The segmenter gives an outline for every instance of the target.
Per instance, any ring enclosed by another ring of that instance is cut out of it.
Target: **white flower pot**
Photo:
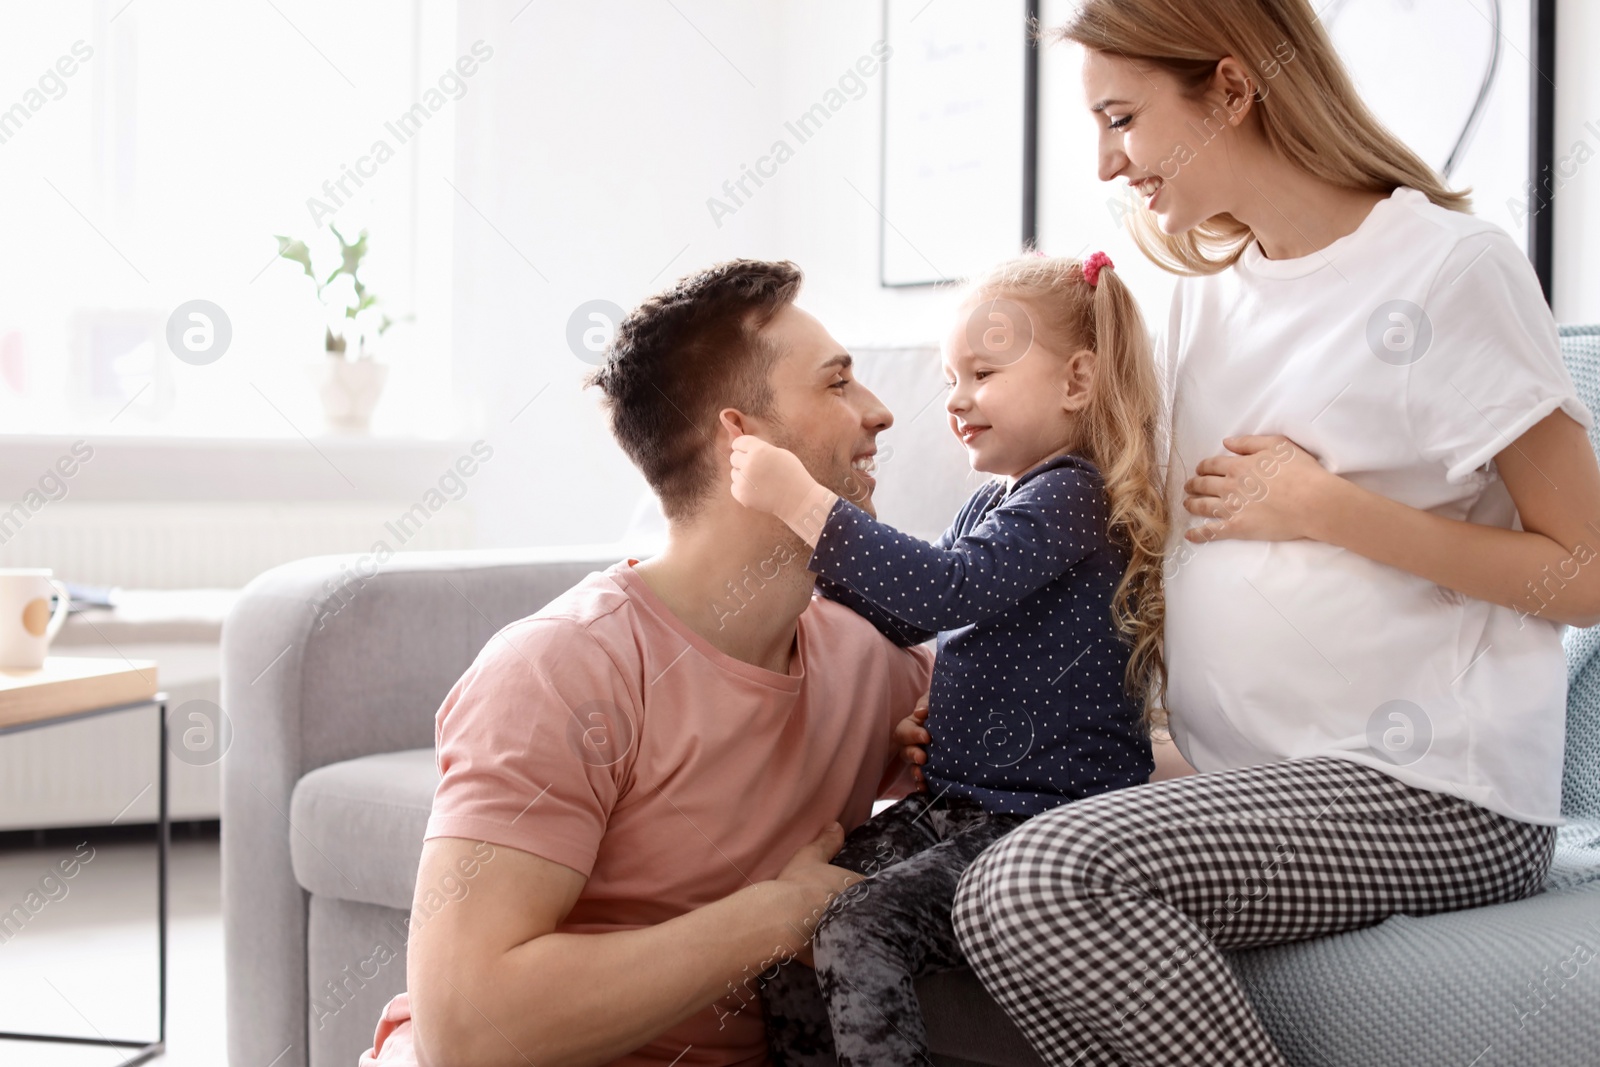
[[[323,361],[317,372],[319,393],[328,430],[339,433],[364,434],[369,431],[371,415],[379,400],[389,372],[389,366],[370,358],[353,360],[330,354]]]

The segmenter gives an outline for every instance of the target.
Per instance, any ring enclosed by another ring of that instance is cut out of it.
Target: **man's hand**
[[[785,946],[806,966],[813,966],[811,939],[829,902],[848,887],[865,880],[862,875],[831,865],[828,861],[837,854],[844,840],[844,831],[838,823],[831,823],[811,842],[801,847],[779,873],[774,881],[787,890],[786,898],[790,903],[788,930]]]
[[[732,495],[743,505],[754,510],[773,514],[787,524],[813,547],[838,496],[817,483],[799,459],[791,452],[752,435],[744,434],[733,437],[730,458],[732,469]]]
[[[1187,541],[1203,543],[1218,539],[1241,539],[1275,541],[1315,538],[1339,477],[1323,468],[1317,458],[1282,435],[1254,435],[1224,438],[1223,445],[1233,454],[1204,458],[1195,467],[1195,476],[1184,483],[1184,508],[1192,514],[1214,520],[1196,525],[1184,533]]]
[[[925,692],[911,713],[897,724],[892,731],[892,740],[901,747],[903,760],[912,766],[912,775],[919,791],[926,790],[926,783],[920,768],[927,760],[924,746],[931,741],[931,736],[924,725],[928,714],[929,698]]]
[[[797,851],[777,875],[653,925],[604,933],[559,932],[587,883],[584,875],[551,860],[499,845],[472,876],[462,864],[483,849],[478,841],[436,837],[424,843],[407,962],[413,1035],[419,1064],[518,1067],[534,1064],[609,1064],[719,1001],[733,1015],[742,1009],[727,997],[736,987],[757,993],[756,975],[806,949],[829,901],[863,880],[862,876],[829,864],[844,841],[844,830],[833,824]]]

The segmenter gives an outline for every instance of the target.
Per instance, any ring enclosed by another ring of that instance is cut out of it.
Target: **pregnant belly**
[[[1463,598],[1430,582],[1320,542],[1217,541],[1168,558],[1166,592],[1166,653],[1175,736],[1215,770],[1218,760],[1232,767],[1319,751],[1364,747],[1368,720],[1387,702],[1402,698],[1429,706],[1447,690],[1475,639]]]

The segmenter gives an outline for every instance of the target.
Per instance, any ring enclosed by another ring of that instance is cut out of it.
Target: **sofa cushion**
[[[1289,1063],[1301,1067],[1371,1067],[1378,1064],[1403,1064],[1407,1067],[1465,1067],[1469,1064],[1541,1064],[1571,1066],[1595,1063],[1596,1019],[1600,1017],[1600,983],[1592,973],[1600,930],[1600,883],[1541,894],[1523,901],[1425,917],[1396,916],[1372,927],[1339,935],[1232,954],[1228,957],[1259,1016]],[[1041,1062],[968,970],[919,979],[917,987],[932,1048],[999,1067],[1037,1067]]]
[[[432,748],[383,753],[326,765],[304,775],[294,789],[291,802],[291,862],[296,879],[304,889],[321,896],[410,910],[425,832],[438,775]]]
[[[1600,647],[1600,628],[1566,630],[1564,637],[1569,667],[1569,693],[1566,758],[1563,780],[1562,812],[1569,817],[1600,819],[1600,658],[1594,654]],[[1590,433],[1591,442],[1600,454],[1600,326],[1560,326],[1559,331],[1562,356],[1580,398],[1597,416]]]
[[[1546,887],[1558,888],[1600,879],[1600,655],[1600,627],[1566,630],[1563,639],[1567,657],[1569,690],[1561,812],[1569,823],[1559,831],[1556,860]],[[1600,326],[1559,326],[1561,352],[1578,394],[1591,411],[1600,415]],[[1591,442],[1600,453],[1600,417],[1590,432]]]
[[[1490,1064],[1580,1065],[1596,1062],[1596,1020],[1600,1018],[1600,984],[1594,973],[1600,938],[1600,883],[1544,893],[1517,902],[1424,917],[1394,916],[1376,926],[1336,936],[1234,954],[1230,958],[1265,1026],[1290,1063],[1342,1067],[1400,1063],[1412,1067],[1486,1067]]]

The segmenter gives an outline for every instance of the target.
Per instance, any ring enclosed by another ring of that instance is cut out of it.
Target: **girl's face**
[[[943,368],[948,390],[946,406],[951,430],[966,445],[972,469],[1012,479],[1072,446],[1077,415],[1087,403],[1095,356],[1089,351],[1056,352],[1043,336],[1034,336],[1034,319],[1020,303],[1003,297],[985,296],[965,303],[943,346]]]
[[[1226,209],[1238,159],[1238,117],[1248,111],[1249,97],[1223,88],[1200,100],[1185,96],[1176,77],[1162,68],[1142,66],[1120,56],[1080,48],[1085,99],[1098,127],[1098,177],[1103,181],[1124,178],[1155,215],[1164,234],[1181,234]],[[1230,74],[1236,67],[1227,59]]]

